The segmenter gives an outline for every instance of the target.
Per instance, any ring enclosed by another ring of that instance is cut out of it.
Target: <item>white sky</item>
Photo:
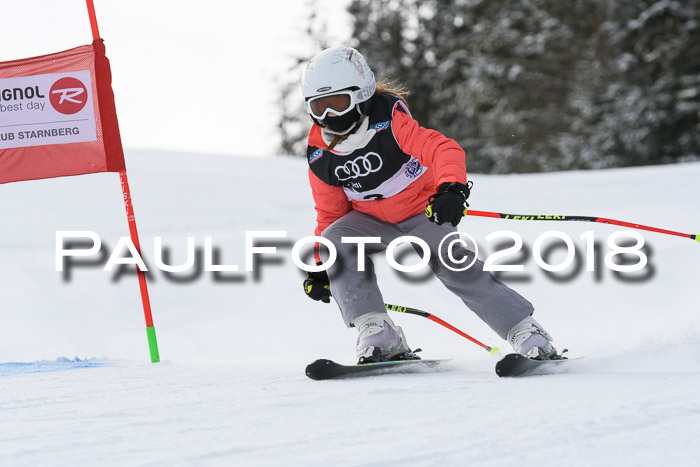
[[[230,1],[199,0],[94,0],[99,27],[112,67],[113,85],[124,147],[238,155],[275,155],[278,144],[276,104],[278,85],[291,63],[290,58],[295,54],[315,55],[306,34],[310,4],[309,0]],[[24,0],[20,2],[3,2],[3,24],[0,30],[0,62],[60,51],[92,42],[91,30],[84,0]],[[340,45],[350,34],[350,19],[345,9],[350,0],[316,1],[319,16],[329,25],[328,31],[333,45]]]

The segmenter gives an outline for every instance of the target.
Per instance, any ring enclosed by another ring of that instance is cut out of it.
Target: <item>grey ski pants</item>
[[[447,252],[448,241],[444,242],[442,252],[438,252],[440,242],[447,235],[457,230],[449,224],[437,225],[430,222],[422,213],[397,224],[393,224],[356,211],[351,211],[324,230],[322,236],[333,243],[338,255],[337,260],[328,270],[331,292],[341,311],[344,322],[348,327],[358,317],[367,313],[385,310],[383,298],[378,286],[369,254],[384,251],[391,241],[402,236],[415,236],[424,240],[430,247],[431,255],[429,266],[442,283],[460,299],[502,338],[506,338],[507,331],[534,311],[531,303],[499,281],[489,272],[483,271],[483,262],[478,260],[466,271],[454,271],[446,267],[436,255],[440,254],[445,263],[451,264]],[[365,244],[365,271],[358,271],[358,243],[342,243],[342,237],[381,237],[381,243]],[[475,253],[461,246],[453,248],[453,258],[459,258],[466,254],[470,263]],[[325,263],[329,259],[327,251],[322,247],[320,256]],[[412,244],[419,254],[423,255],[419,245]],[[461,264],[451,265],[457,269]]]

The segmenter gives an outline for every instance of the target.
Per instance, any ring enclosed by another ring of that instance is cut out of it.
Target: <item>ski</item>
[[[537,360],[528,358],[516,353],[512,353],[507,355],[496,364],[495,370],[497,375],[501,377],[508,377],[529,376],[565,373],[567,370],[565,363],[571,360],[564,358],[549,360]]]
[[[417,373],[439,369],[441,363],[447,360],[407,360],[389,361],[349,365],[342,365],[327,359],[320,359],[310,364],[306,368],[306,375],[313,380],[322,380],[361,377],[392,374]]]

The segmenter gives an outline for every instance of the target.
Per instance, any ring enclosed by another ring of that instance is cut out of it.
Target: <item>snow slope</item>
[[[628,465],[691,464],[700,453],[695,439],[700,428],[700,289],[697,285],[700,244],[681,238],[644,232],[653,273],[640,283],[623,282],[602,266],[598,273],[566,270],[574,278],[561,283],[545,277],[528,254],[523,274],[504,276],[504,280],[535,304],[537,319],[555,336],[555,345],[585,359],[572,363],[573,374],[506,380],[495,377],[492,358],[478,347],[435,324],[416,316],[395,316],[413,347],[423,347],[425,357],[453,358],[446,371],[436,374],[398,375],[359,380],[314,382],[304,377],[303,366],[319,357],[353,361],[355,332],[344,327],[335,306],[311,302],[301,292],[302,275],[291,262],[291,243],[313,232],[314,215],[304,161],[290,158],[267,159],[128,151],[127,162],[136,216],[147,263],[153,266],[153,238],[159,235],[172,251],[171,264],[184,263],[186,237],[193,236],[200,247],[208,235],[222,254],[221,263],[238,264],[242,272],[217,278],[210,271],[177,283],[158,270],[150,274],[151,302],[163,363],[150,365],[136,278],[127,274],[116,278],[98,267],[73,268],[69,282],[55,268],[55,231],[60,230],[95,230],[110,249],[128,232],[116,173],[0,185],[2,307],[0,313],[0,375],[0,465],[331,465],[594,465]],[[700,218],[694,188],[700,176],[700,163],[606,171],[504,176],[473,175],[472,209],[522,213],[594,215],[700,234]],[[406,279],[390,269],[381,255],[374,258],[386,301],[427,310],[491,345],[507,346],[435,280]],[[602,245],[617,227],[595,224],[508,221],[469,217],[459,227],[476,238],[484,256],[494,250],[484,236],[499,230],[517,231],[531,250],[537,236],[552,228],[570,234],[582,259],[585,243],[579,236],[589,230]],[[287,237],[254,273],[244,271],[245,231],[287,231]]]

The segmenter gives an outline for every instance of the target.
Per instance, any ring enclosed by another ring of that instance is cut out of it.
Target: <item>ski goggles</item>
[[[317,119],[322,120],[326,117],[329,112],[333,112],[337,117],[345,114],[352,110],[355,106],[357,101],[356,94],[357,91],[349,90],[344,90],[332,94],[315,97],[310,99],[305,102],[307,112]]]

